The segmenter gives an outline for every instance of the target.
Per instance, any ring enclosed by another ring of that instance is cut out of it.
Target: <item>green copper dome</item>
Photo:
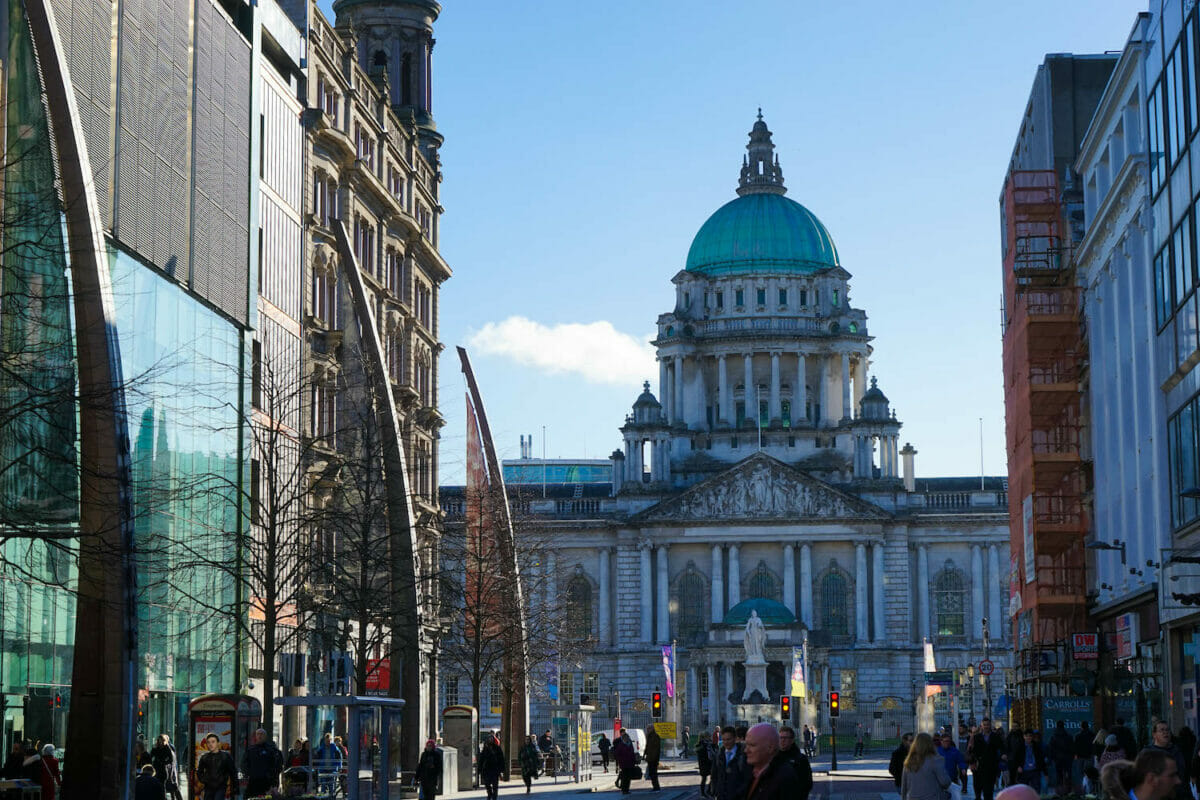
[[[837,251],[826,228],[807,208],[779,194],[769,193],[750,193],[737,198],[718,209],[703,225],[695,237],[688,254],[686,267],[688,271],[714,276],[769,270],[809,274],[839,265]]]
[[[796,618],[788,608],[778,601],[764,598],[750,598],[740,602],[728,611],[723,620],[725,625],[744,625],[750,617],[752,611],[756,611],[764,625],[789,625],[796,622]]]

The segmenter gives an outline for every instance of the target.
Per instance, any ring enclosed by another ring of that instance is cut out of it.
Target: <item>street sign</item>
[[[669,741],[673,741],[678,738],[676,731],[676,722],[655,722],[653,724],[656,731],[662,739]]]
[[[994,662],[990,660],[984,660],[980,662],[979,667],[980,674],[984,676],[989,676],[993,674],[995,670]]]

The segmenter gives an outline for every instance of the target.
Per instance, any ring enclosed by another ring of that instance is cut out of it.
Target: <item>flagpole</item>
[[[679,711],[679,696],[677,680],[677,667],[676,640],[672,638],[671,647],[671,664],[672,672],[671,679],[674,695],[673,702],[673,708],[676,726],[676,734],[675,738],[677,748],[682,729]]]

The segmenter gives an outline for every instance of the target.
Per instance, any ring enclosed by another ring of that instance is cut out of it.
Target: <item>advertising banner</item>
[[[1094,660],[1098,659],[1099,647],[1099,635],[1095,633],[1078,633],[1072,635],[1072,646],[1073,656],[1076,661],[1085,660]]]
[[[1073,735],[1077,734],[1081,729],[1080,723],[1086,721],[1091,725],[1094,721],[1093,708],[1093,699],[1089,697],[1045,697],[1042,702],[1043,730],[1051,730],[1056,727],[1058,721],[1063,721],[1068,732]]]

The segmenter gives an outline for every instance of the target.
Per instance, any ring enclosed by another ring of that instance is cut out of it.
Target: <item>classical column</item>
[[[797,352],[797,361],[796,387],[793,391],[792,410],[791,414],[793,428],[800,422],[807,420],[807,393],[806,358],[804,352]]]
[[[988,570],[987,574],[986,593],[988,599],[989,613],[989,629],[998,638],[1003,638],[1004,612],[1001,606],[1001,595],[999,588],[1001,584],[999,571],[998,550],[995,544],[988,545],[987,560]]]
[[[868,583],[866,552],[865,544],[860,542],[855,544],[855,610],[856,640],[865,643],[868,639]]]
[[[691,713],[699,710],[702,700],[699,692],[698,677],[698,670],[696,666],[689,663],[687,671],[687,685],[685,688],[685,697],[684,708],[685,712]],[[680,731],[682,731],[682,725],[680,725]]]
[[[823,423],[829,416],[829,382],[828,378],[829,364],[828,356],[822,355],[818,357],[819,394],[818,394],[820,406],[820,417],[819,421]]]
[[[721,697],[723,701],[722,706],[722,717],[729,724],[735,719],[732,703],[729,699],[733,692],[733,671],[731,662],[723,662],[723,690]]]
[[[669,611],[669,586],[668,545],[660,544],[657,548],[657,638],[660,643],[666,643],[670,641]]]
[[[610,590],[610,551],[608,547],[601,547],[599,554],[599,639],[602,646],[612,645],[611,605]]]
[[[874,632],[873,641],[882,643],[887,641],[885,611],[885,597],[884,546],[883,542],[877,542],[872,546],[873,566],[873,622]]]
[[[782,420],[780,365],[780,352],[770,352],[771,365],[769,399],[769,419],[772,425]]]
[[[744,401],[746,412],[746,420],[754,419],[757,426],[758,413],[757,406],[757,393],[753,375],[753,353],[747,353],[743,355],[744,365]]]
[[[973,641],[982,641],[982,619],[986,612],[984,606],[984,584],[982,551],[980,545],[974,543],[971,547],[971,561],[972,602],[970,611],[971,617],[971,633]]]
[[[918,602],[917,606],[918,620],[918,637],[923,640],[928,639],[930,632],[930,601],[928,551],[926,545],[918,545]]]
[[[672,400],[672,405],[674,409],[674,421],[684,421],[684,392],[683,359],[683,355],[676,355],[674,358],[674,388]]]
[[[652,625],[653,615],[651,610],[653,606],[652,587],[653,583],[650,544],[644,541],[640,545],[640,587],[641,615],[640,638],[643,643],[652,643],[653,631]]]
[[[810,630],[813,625],[813,595],[811,547],[808,543],[801,544],[800,577],[800,619]]]
[[[710,586],[711,592],[711,622],[718,625],[723,619],[725,614],[724,605],[723,552],[721,544],[712,545]]]
[[[726,354],[718,354],[718,408],[718,422],[730,423],[733,418],[732,407],[732,398],[729,388],[726,360]]]
[[[671,418],[670,408],[668,402],[669,377],[667,360],[662,356],[658,357],[660,375],[659,394],[658,398],[667,414],[669,422]]]
[[[851,404],[851,382],[849,353],[844,351],[841,355],[842,379],[842,418],[851,418],[853,415]]]
[[[796,613],[795,574],[794,544],[786,542],[783,547],[783,596],[784,605],[794,614]]]
[[[856,411],[860,409],[861,402],[866,390],[866,366],[867,360],[865,354],[859,354],[853,368],[854,374],[854,408]]]
[[[740,602],[740,571],[739,546],[732,543],[729,547],[729,561],[728,594],[729,598],[728,607],[731,609]]]
[[[715,663],[709,663],[706,667],[708,689],[706,703],[709,726],[713,726],[721,719],[717,699],[720,695],[717,679],[717,667]]]
[[[898,476],[898,464],[899,460],[898,453],[898,434],[894,434],[889,437],[889,451],[890,477],[894,478]]]

